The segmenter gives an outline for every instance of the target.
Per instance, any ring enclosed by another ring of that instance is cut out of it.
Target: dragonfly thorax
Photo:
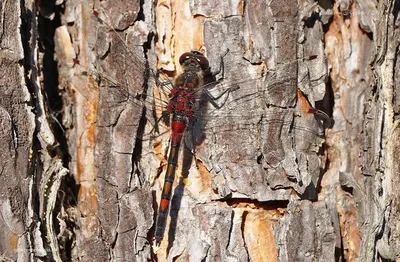
[[[202,84],[201,79],[202,81],[202,74],[197,72],[190,71],[186,71],[180,75],[176,77],[175,82],[175,86],[179,89],[194,89],[198,88]]]
[[[191,117],[193,114],[193,107],[195,98],[194,93],[190,90],[192,89],[174,87],[171,91],[170,98],[169,102],[167,106],[167,110],[171,113],[175,115],[183,115],[187,117]]]

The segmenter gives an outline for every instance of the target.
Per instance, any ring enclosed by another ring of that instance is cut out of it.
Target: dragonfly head
[[[189,52],[186,52],[180,56],[179,62],[183,68],[197,68],[203,70],[201,71],[205,71],[209,69],[209,63],[207,59],[201,52],[197,51],[193,51]]]

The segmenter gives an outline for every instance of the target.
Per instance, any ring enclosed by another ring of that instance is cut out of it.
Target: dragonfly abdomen
[[[159,210],[155,237],[156,241],[156,244],[159,244],[163,236],[165,228],[169,207],[169,203],[171,198],[172,190],[172,186],[174,181],[178,158],[179,150],[184,132],[186,128],[187,121],[185,116],[178,114],[174,114],[171,126],[172,133],[171,138],[171,145],[168,160],[168,164],[166,172],[165,177]]]

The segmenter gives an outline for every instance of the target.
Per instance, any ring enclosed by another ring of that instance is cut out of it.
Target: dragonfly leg
[[[215,77],[216,76],[222,72],[222,76],[224,73],[224,57],[228,54],[229,50],[228,48],[225,53],[220,57],[220,62],[219,69],[213,72],[210,72],[211,77]]]
[[[230,93],[241,88],[238,86],[234,86],[236,87],[231,87],[227,89],[220,94],[216,96],[213,96],[208,89],[204,88],[203,90],[204,92],[210,100],[211,104],[217,109],[219,109],[223,107],[226,102],[228,98]],[[219,104],[215,102],[220,98],[226,94],[227,93],[228,93],[225,97],[221,105],[219,105]]]
[[[153,126],[150,132],[150,134],[156,133],[159,134],[160,132],[158,126],[161,121],[162,121],[168,126],[170,126],[170,115],[168,111],[163,111],[161,116],[160,117],[156,119],[156,121]]]
[[[171,87],[174,86],[173,82],[169,79],[165,79],[161,80],[160,73],[158,70],[155,74],[153,71],[153,73],[155,76],[155,81],[157,86],[162,87],[169,87],[167,86]]]
[[[160,121],[162,119],[165,124],[169,127],[170,125],[170,115],[171,115],[169,111],[165,110],[163,111],[162,112],[160,118],[157,120]]]
[[[324,112],[318,109],[312,108],[310,108],[308,112],[311,113],[312,113],[321,118],[322,118],[324,125],[325,128],[330,128],[332,124],[331,121],[330,117]]]
[[[224,105],[227,100],[229,93],[236,90],[240,88],[239,86],[231,87],[227,89],[220,94],[216,96],[213,96],[208,89],[210,89],[214,87],[220,83],[223,79],[223,78],[217,79],[219,80],[214,81],[212,85],[203,88],[204,93],[205,93],[210,100],[211,104],[216,108],[219,109]],[[228,48],[225,53],[220,57],[220,65],[218,70],[210,73],[212,77],[214,77],[222,72],[222,76],[224,73],[224,57],[228,54],[229,50]],[[226,94],[227,93],[228,93],[221,105],[218,105],[215,101],[217,100]]]

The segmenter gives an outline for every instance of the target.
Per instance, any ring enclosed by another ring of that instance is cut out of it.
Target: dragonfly
[[[241,88],[241,84],[263,78],[263,74],[230,83],[221,84],[221,79],[216,80],[217,75],[224,71],[223,59],[226,53],[220,57],[220,68],[214,72],[211,71],[209,61],[201,51],[192,51],[183,53],[178,60],[184,72],[176,76],[172,82],[169,76],[152,70],[144,57],[140,57],[135,50],[131,48],[124,38],[103,19],[98,11],[92,14],[96,21],[103,26],[98,33],[106,38],[111,38],[115,49],[116,54],[123,52],[126,63],[144,73],[147,80],[154,79],[154,85],[157,90],[156,94],[150,94],[146,91],[132,95],[133,91],[126,87],[126,83],[101,73],[95,69],[91,69],[90,73],[102,79],[111,86],[116,87],[122,92],[126,92],[127,96],[133,97],[132,103],[141,108],[146,108],[150,114],[146,116],[147,120],[153,119],[154,130],[158,131],[157,125],[161,120],[170,126],[171,132],[168,161],[166,167],[164,183],[159,204],[156,223],[155,236],[156,245],[160,245],[163,238],[170,206],[171,196],[177,168],[182,139],[188,137],[184,146],[189,148],[196,160],[196,139],[193,130],[197,123],[216,116],[211,113],[204,113],[200,108],[205,97],[217,110],[227,104],[234,105],[244,104],[251,99],[255,99],[262,95],[257,91],[251,91],[247,95],[235,100],[229,101],[230,94]],[[308,107],[308,113],[313,114],[322,120],[323,124],[327,127],[331,125],[329,116],[319,109]],[[210,90],[220,83],[223,91],[217,95],[213,95]],[[109,51],[110,46],[99,50],[101,56]],[[155,111],[161,111],[161,117],[156,117]],[[207,83],[204,78],[212,78]],[[305,59],[313,59],[316,57],[310,57]],[[215,102],[222,99],[221,103]]]

